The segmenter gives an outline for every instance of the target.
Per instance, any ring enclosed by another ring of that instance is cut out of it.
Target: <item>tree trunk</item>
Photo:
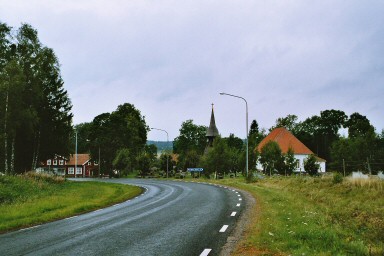
[[[14,165],[15,159],[15,138],[13,138],[12,141],[11,156],[10,169],[10,173],[13,174],[15,173]]]
[[[5,106],[5,111],[4,128],[4,164],[4,168],[5,174],[9,174],[8,165],[8,146],[7,129],[7,121],[8,103],[8,90],[7,90]]]

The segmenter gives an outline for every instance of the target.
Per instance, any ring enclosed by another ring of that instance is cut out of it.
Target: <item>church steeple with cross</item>
[[[211,147],[213,144],[214,138],[218,136],[219,134],[218,130],[215,123],[214,110],[214,105],[212,102],[212,108],[211,115],[210,124],[207,130],[206,135],[206,136],[208,140],[208,145],[206,146]]]

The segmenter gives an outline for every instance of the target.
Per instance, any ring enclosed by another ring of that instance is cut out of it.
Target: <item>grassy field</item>
[[[66,181],[62,178],[29,173],[22,176],[0,176],[0,232],[4,232],[16,229],[35,225],[87,212],[133,198],[142,192],[142,189],[138,187],[118,184],[91,182],[78,182]]]
[[[256,200],[256,204],[252,210],[252,220],[245,232],[245,238],[239,245],[233,255],[384,255],[384,181],[378,181],[351,180],[345,179],[337,184],[332,177],[313,178],[309,177],[277,177],[264,179],[254,183],[245,183],[243,179],[225,179],[217,182],[249,191]]]

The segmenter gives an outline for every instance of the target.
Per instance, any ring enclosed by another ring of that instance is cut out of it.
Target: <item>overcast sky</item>
[[[271,128],[277,118],[292,114],[298,115],[300,121],[328,109],[344,110],[348,116],[356,111],[367,117],[380,133],[384,126],[384,1],[338,0],[301,1],[241,0],[150,0],[0,0],[0,20],[15,28],[24,23],[30,24],[38,31],[41,42],[54,50],[60,60],[62,76],[73,104],[74,124],[92,121],[94,117],[102,113],[114,111],[119,104],[130,103],[140,110],[149,126],[167,130],[171,140],[178,135],[182,122],[190,118],[198,125],[210,125],[211,103],[215,104],[216,123],[220,133],[225,137],[232,133],[239,137],[245,138],[245,103],[241,99],[218,95],[222,92],[243,96],[248,101],[249,121],[256,119],[260,127]],[[150,131],[147,139],[166,140],[165,134],[160,131]]]

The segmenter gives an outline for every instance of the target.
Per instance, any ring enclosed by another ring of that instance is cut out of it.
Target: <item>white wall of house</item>
[[[304,154],[295,154],[294,156],[295,158],[298,162],[297,168],[293,171],[298,173],[300,172],[304,172],[304,160],[310,155]],[[319,172],[320,173],[325,173],[326,171],[325,162],[316,162],[320,165]],[[263,167],[259,161],[258,161],[256,166],[257,170],[263,170]]]

